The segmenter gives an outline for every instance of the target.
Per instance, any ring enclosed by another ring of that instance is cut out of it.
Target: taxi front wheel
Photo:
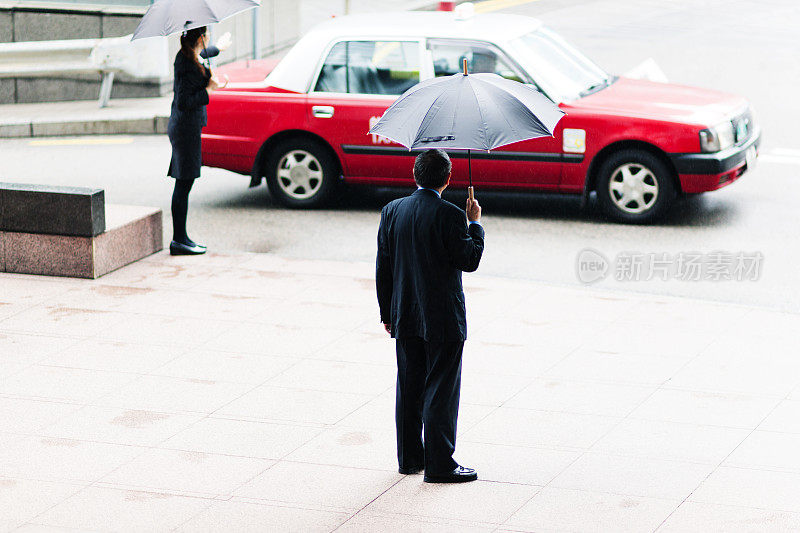
[[[332,197],[339,179],[338,166],[334,156],[321,144],[309,139],[289,139],[279,143],[271,152],[266,163],[265,171],[270,194],[280,203],[286,206],[296,208],[309,208],[321,206]]]
[[[663,215],[675,199],[677,193],[671,171],[667,165],[655,155],[643,150],[621,150],[608,157],[600,167],[596,189],[600,206],[608,216],[619,222],[643,224],[653,222]]]

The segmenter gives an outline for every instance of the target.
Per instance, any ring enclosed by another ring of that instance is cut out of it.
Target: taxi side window
[[[322,67],[315,89],[316,91],[346,93],[347,91],[347,74],[346,70],[347,43],[343,42],[338,42],[331,50]]]
[[[469,73],[494,73],[511,80],[525,82],[517,70],[512,66],[508,60],[495,50],[484,44],[454,41],[442,41],[430,40],[428,46],[433,58],[434,73],[436,77],[452,75],[463,71],[463,59],[467,59]]]
[[[399,95],[420,81],[419,43],[410,41],[349,41],[338,43],[332,48],[323,65],[314,91],[359,94]]]

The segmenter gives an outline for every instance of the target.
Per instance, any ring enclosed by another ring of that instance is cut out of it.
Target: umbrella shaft
[[[469,187],[472,187],[472,182],[471,161],[471,150],[467,149],[468,155],[468,173]]]

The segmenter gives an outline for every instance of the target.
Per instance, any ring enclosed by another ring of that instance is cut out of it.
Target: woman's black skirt
[[[201,134],[202,128],[201,124],[183,125],[171,119],[168,125],[168,135],[172,148],[172,155],[168,175],[176,179],[187,180],[192,180],[199,177],[202,163],[201,142]]]

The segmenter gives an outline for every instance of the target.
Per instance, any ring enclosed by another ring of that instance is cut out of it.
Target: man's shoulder
[[[396,210],[397,208],[406,198],[399,198],[391,201],[385,205],[382,209],[382,214],[388,214]]]
[[[382,210],[382,214],[386,216],[390,216],[404,209],[422,209],[429,210],[433,209],[435,213],[443,215],[449,218],[453,217],[457,218],[466,216],[464,211],[454,204],[446,200],[437,198],[432,195],[412,194],[407,196],[393,200],[385,205]]]
[[[466,214],[464,210],[452,203],[446,200],[442,199],[441,204],[441,208],[442,212],[451,217],[461,217],[466,218]]]
[[[416,194],[417,190],[415,192],[406,196],[393,200],[385,205],[382,210],[384,213],[388,212],[397,211],[398,209],[407,208],[428,199],[425,195]]]

